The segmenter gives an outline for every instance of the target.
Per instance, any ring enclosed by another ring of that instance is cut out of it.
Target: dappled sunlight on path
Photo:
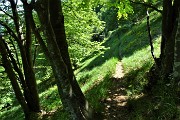
[[[114,76],[113,74],[113,78],[118,79],[119,79],[123,78],[124,74],[122,64],[123,63],[119,61],[116,66],[116,70]]]
[[[123,78],[124,75],[123,70],[122,63],[119,61],[116,66],[116,71],[111,80],[113,80],[114,85],[108,92],[108,98],[103,101],[105,109],[103,113],[104,115],[104,119],[102,120],[127,120],[128,118],[128,109],[126,105],[127,104],[128,96],[126,96],[125,85],[122,83],[124,83]]]

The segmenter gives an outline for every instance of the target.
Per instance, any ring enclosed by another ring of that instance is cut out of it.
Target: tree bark
[[[23,49],[25,49],[23,54],[26,54],[24,55],[25,59],[24,57],[25,60],[23,66],[24,64],[24,72],[27,85],[31,95],[30,97],[32,97],[28,100],[28,104],[32,111],[37,112],[39,112],[40,111],[39,98],[37,87],[37,85],[34,71],[33,67],[32,56],[32,48],[31,50],[32,46],[32,40],[30,24],[30,19],[28,17],[30,13],[31,9],[28,5],[28,3],[26,2],[23,3],[24,13],[26,28],[26,43],[24,47],[23,45]]]
[[[175,38],[177,22],[176,21],[178,11],[177,13],[177,11],[180,4],[179,5],[179,0],[174,0],[174,2],[173,4],[171,0],[164,0],[163,2],[163,6],[162,23],[162,36],[161,49],[161,53],[160,57],[161,61],[161,75],[163,80],[167,79],[166,80],[166,82],[170,82],[169,79],[170,75],[173,73],[174,53]]]
[[[64,20],[61,7],[61,4],[59,0],[54,0],[52,1],[48,0],[44,1],[42,0],[38,0],[36,4],[35,9],[37,12],[46,37],[46,40],[49,52],[49,58],[57,83],[59,93],[64,107],[70,114],[70,119],[75,120],[82,120],[87,119],[86,116],[88,116],[84,114],[84,109],[82,112],[82,103],[85,104],[85,98],[77,83],[77,81],[75,81],[69,56],[68,52],[68,48],[65,36],[64,25]]]
[[[27,86],[29,90],[30,94],[26,95],[26,100],[29,107],[31,111],[35,112],[39,112],[40,111],[39,98],[37,88],[36,80],[32,65],[32,60],[30,51],[32,49],[27,47],[31,47],[31,32],[29,27],[30,27],[28,18],[27,17],[28,11],[29,9],[25,6],[24,5],[25,20],[27,20],[26,23],[26,41],[23,41],[23,39],[21,33],[19,22],[19,17],[15,1],[13,0],[9,0],[9,1],[11,5],[13,15],[14,19],[13,19],[17,36],[15,39],[17,41],[19,49],[20,49],[20,53],[21,55],[23,68],[24,72],[24,76],[26,83]],[[23,2],[23,5],[29,4],[27,2]],[[23,42],[27,43],[26,44],[26,48],[25,46]],[[26,89],[27,88],[23,89],[26,90]],[[29,92],[24,92],[27,93]]]
[[[179,10],[179,15],[178,19],[177,30],[175,38],[175,43],[174,52],[175,50],[174,55],[174,66],[173,73],[174,73],[173,76],[175,81],[175,85],[178,89],[180,86],[180,8]],[[179,90],[178,92],[180,92]]]
[[[55,1],[50,1],[49,6],[50,15],[50,19],[54,32],[56,39],[57,44],[62,56],[62,58],[66,65],[68,70],[68,75],[70,82],[71,85],[74,93],[76,97],[80,102],[83,108],[87,102],[84,95],[81,90],[74,75],[70,58],[68,50],[68,45],[66,39],[64,24],[64,17],[62,11],[61,3],[57,0],[53,0]]]

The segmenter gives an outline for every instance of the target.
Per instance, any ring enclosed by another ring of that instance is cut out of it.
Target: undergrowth
[[[125,75],[124,79],[126,80],[127,90],[126,89],[127,93],[130,97],[128,101],[128,108],[130,112],[129,119],[136,120],[170,120],[179,119],[179,111],[177,108],[177,99],[174,93],[173,87],[173,84],[171,84],[167,85],[163,83],[159,83],[153,87],[153,90],[151,91],[151,95],[144,93],[144,89],[148,82],[149,76],[148,78],[150,68],[151,68],[154,63],[154,61],[151,54],[151,49],[149,46],[149,41],[148,34],[146,28],[146,20],[145,17],[142,21],[138,23],[138,25],[133,26],[130,31],[127,31],[121,38],[120,50],[122,58],[122,62],[124,67]],[[153,39],[154,53],[157,58],[158,58],[160,53],[161,29],[161,19],[160,15],[159,15],[154,12],[150,14],[154,16],[151,19],[151,32]]]

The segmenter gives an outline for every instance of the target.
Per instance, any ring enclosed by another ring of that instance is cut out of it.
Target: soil
[[[109,91],[108,94],[108,98],[103,101],[104,105],[104,109],[105,108],[103,113],[104,117],[103,120],[128,120],[128,108],[126,104],[127,104],[128,96],[126,96],[126,94],[123,78],[124,74],[123,70],[122,63],[123,62],[119,61],[116,66],[116,69],[115,74],[114,74],[112,79],[115,84]]]

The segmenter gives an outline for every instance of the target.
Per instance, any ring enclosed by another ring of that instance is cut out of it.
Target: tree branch
[[[44,52],[45,56],[50,56],[49,51],[44,41],[43,40],[43,39],[40,34],[37,28],[32,15],[32,9],[31,12],[29,15],[30,23],[32,31],[37,39],[41,47]],[[47,59],[49,58],[47,57],[46,57]]]
[[[0,19],[0,25],[4,26],[7,30],[10,35],[18,42],[20,40],[18,38],[12,29],[6,24],[2,21]]]
[[[151,8],[156,11],[162,14],[162,10],[160,10],[154,6],[150,4],[143,2],[137,2],[130,0],[129,1],[134,4],[139,4],[149,8]]]
[[[14,19],[13,19],[15,26],[16,31],[18,36],[17,36],[20,41],[22,40],[20,29],[19,20],[18,12],[17,11],[16,4],[14,0],[7,0],[10,2],[12,10],[12,12]],[[21,47],[23,46],[19,44],[20,48]],[[20,42],[19,41],[19,43],[20,43]]]
[[[12,19],[14,19],[13,16],[4,11],[1,7],[0,10],[0,11],[4,13],[6,15]]]
[[[152,39],[150,27],[150,23],[148,9],[147,12],[147,28],[149,39],[151,49],[151,53],[156,65],[157,65],[158,68],[159,66],[159,59],[155,57],[154,52],[153,42]]]
[[[151,49],[151,53],[154,60],[155,59],[154,52],[153,54],[154,50],[152,39],[150,28],[149,16],[148,9],[147,11],[147,28],[149,39]]]
[[[27,86],[25,80],[24,81],[24,76],[21,70],[17,65],[17,63],[13,56],[11,51],[7,43],[3,40],[4,45],[11,60],[11,62],[15,71],[18,73],[20,83],[21,87],[25,90],[27,90]]]
[[[22,107],[25,114],[29,113],[29,108],[23,95],[21,91],[21,89],[17,81],[16,76],[16,75],[13,69],[10,61],[7,56],[8,56],[8,53],[3,42],[2,36],[0,34],[0,53],[2,57],[3,67],[4,67],[7,74],[10,80],[14,91],[17,99],[20,104]]]
[[[20,68],[21,68],[20,61],[19,63],[18,53],[15,45],[14,42],[10,37],[9,39],[10,41],[14,50],[15,50],[16,60],[19,67]]]

